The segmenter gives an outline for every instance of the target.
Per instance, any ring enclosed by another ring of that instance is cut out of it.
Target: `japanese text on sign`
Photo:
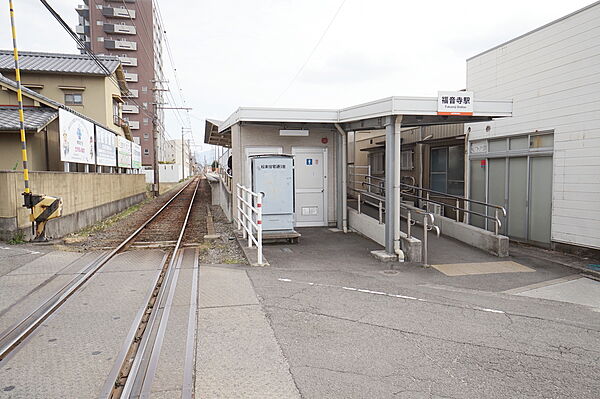
[[[263,169],[285,169],[287,165],[283,164],[267,164],[265,165],[260,165],[260,168]]]
[[[456,92],[438,92],[438,115],[472,115],[473,111],[473,92],[461,91]]]

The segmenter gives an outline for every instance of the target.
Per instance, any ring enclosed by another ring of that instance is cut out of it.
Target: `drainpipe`
[[[344,233],[348,233],[348,226],[347,219],[348,221],[347,202],[347,146],[346,133],[338,123],[334,124],[340,135],[339,137],[342,143],[341,150],[341,170],[342,178],[341,197],[341,201],[338,201],[338,206],[342,206],[342,229]]]
[[[395,117],[394,123],[395,127],[394,132],[394,192],[394,224],[393,222],[394,229],[393,233],[394,239],[394,253],[397,255],[400,262],[404,262],[404,254],[401,248],[400,238],[401,233],[400,224],[401,216],[400,212],[401,200],[401,129],[402,115],[400,115]]]

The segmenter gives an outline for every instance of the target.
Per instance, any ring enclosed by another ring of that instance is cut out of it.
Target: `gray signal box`
[[[277,155],[259,155],[251,156],[252,174],[252,191],[256,193],[263,193],[262,206],[262,227],[265,232],[294,232],[294,169],[293,156],[276,154]]]

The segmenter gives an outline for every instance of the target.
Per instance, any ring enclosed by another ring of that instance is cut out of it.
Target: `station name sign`
[[[437,115],[473,115],[473,92],[465,91],[440,91],[438,94],[438,104]]]

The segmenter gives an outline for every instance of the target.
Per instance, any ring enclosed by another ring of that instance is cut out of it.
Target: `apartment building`
[[[76,30],[87,47],[96,54],[117,56],[123,65],[124,73],[130,92],[126,97],[122,107],[123,117],[131,128],[134,141],[142,146],[142,164],[149,167],[154,163],[153,119],[156,118],[158,150],[157,157],[159,161],[164,160],[164,112],[160,108],[163,103],[163,30],[154,0],[83,0],[83,4],[78,5],[79,23]]]

